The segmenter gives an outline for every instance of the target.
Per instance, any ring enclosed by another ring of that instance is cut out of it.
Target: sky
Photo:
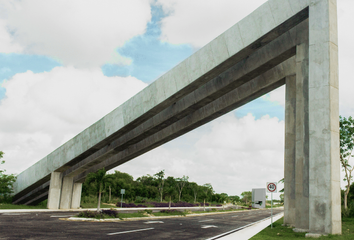
[[[10,173],[18,174],[38,161],[130,98],[149,84],[256,9],[265,0],[124,0],[118,1],[70,0],[0,0],[0,150],[4,152],[4,168]],[[284,177],[284,86],[273,91],[219,118],[114,169],[128,173],[135,178],[165,170],[166,175],[176,177],[189,176],[189,180],[200,184],[211,183],[216,192],[238,195],[253,188],[265,188],[267,182],[276,182]],[[351,92],[354,86],[351,69],[354,64],[354,32],[347,29],[352,29],[354,0],[338,0],[340,111],[341,116],[354,116],[354,106]]]

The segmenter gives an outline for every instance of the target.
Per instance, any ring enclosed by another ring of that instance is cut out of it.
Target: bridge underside
[[[122,105],[122,110],[117,109],[66,144],[70,147],[65,146],[37,163],[34,169],[20,174],[14,198],[15,204],[36,204],[48,198],[48,208],[55,209],[79,208],[80,204],[82,184],[88,174],[102,168],[109,170],[186,133],[285,84],[286,88],[285,133],[285,210],[284,223],[313,232],[328,233],[341,233],[339,170],[338,87],[336,29],[335,1],[327,0],[311,0],[317,4],[309,4],[309,1],[289,1],[294,13],[287,16],[280,16],[286,9],[274,10],[275,1],[270,0],[236,26],[230,29],[152,84]],[[43,169],[44,174],[25,186],[20,181],[33,178],[39,169]],[[101,139],[88,147],[81,142],[85,133],[87,138]],[[240,34],[259,24],[266,24],[257,28],[263,30],[256,34]],[[269,9],[273,10],[274,26],[265,26],[269,21],[267,14]],[[79,153],[70,150],[78,141],[81,145]],[[318,26],[318,20],[326,22],[325,26]],[[163,96],[161,101],[154,101],[155,96]],[[104,137],[100,137],[100,132],[105,132]],[[54,162],[49,169],[48,162]],[[238,46],[240,40],[244,45]]]

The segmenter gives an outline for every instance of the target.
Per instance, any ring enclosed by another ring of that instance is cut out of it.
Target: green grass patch
[[[89,203],[91,202],[85,203],[81,202],[81,207],[84,208],[97,208],[97,203]],[[110,208],[114,207],[114,206],[103,203],[101,203],[100,206],[102,208]]]
[[[31,206],[23,205],[19,205],[4,203],[0,203],[0,209],[46,209],[46,207],[44,206]]]
[[[282,226],[283,222],[283,218],[282,218],[277,221],[273,223],[273,229],[269,226],[250,239],[253,240],[265,240],[284,239],[305,238],[305,233],[297,233],[293,232],[292,228],[286,227],[287,226]],[[354,218],[343,218],[342,221],[342,235],[334,235],[322,236],[317,239],[331,239],[346,240],[350,240],[354,239]]]
[[[175,210],[164,210],[160,212],[153,213],[154,216],[184,216],[188,213],[187,212],[183,212]]]

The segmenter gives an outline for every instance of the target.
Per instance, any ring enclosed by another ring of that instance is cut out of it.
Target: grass
[[[31,206],[23,205],[19,205],[4,203],[0,203],[0,209],[46,209],[46,206],[41,206],[43,205],[37,206]]]
[[[184,216],[188,213],[187,212],[183,212],[175,210],[170,210],[172,211],[162,212],[158,212],[152,214],[155,216]]]
[[[273,224],[273,229],[269,226],[250,239],[253,240],[263,240],[286,239],[305,238],[305,233],[297,233],[293,232],[292,228],[282,226],[283,222],[283,218],[281,218]],[[354,239],[354,218],[343,218],[342,221],[342,235],[334,235],[322,236],[317,239],[331,239],[346,240],[350,240]]]
[[[97,203],[81,203],[82,208],[97,208]],[[114,206],[106,204],[105,203],[101,203],[100,206],[102,208],[111,208]]]

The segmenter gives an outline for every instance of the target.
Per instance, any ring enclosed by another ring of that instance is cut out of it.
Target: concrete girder
[[[14,185],[14,200],[33,190],[50,179],[51,173],[56,171],[62,172],[94,153],[122,135],[136,127],[186,95],[195,90],[210,80],[275,39],[308,18],[308,10],[306,4],[300,7],[286,9],[289,19],[273,19],[272,15],[284,14],[284,10],[276,9],[270,9],[269,6],[263,5],[259,8],[261,12],[267,13],[262,16],[269,16],[261,21],[271,21],[266,32],[258,27],[253,29],[257,32],[252,35],[252,28],[247,30],[247,34],[240,33],[240,29],[247,28],[247,21],[242,21],[234,26],[161,77],[119,107],[38,162],[19,175]],[[202,63],[202,59],[211,59]],[[162,94],[161,89],[166,89]]]
[[[233,66],[218,76],[184,97],[128,133],[124,135],[90,156],[70,168],[64,172],[64,176],[74,176],[99,163],[147,137],[148,136],[155,133],[211,102],[223,95],[247,82],[271,68],[277,65],[295,54],[295,46],[301,42],[301,38],[297,38],[298,33],[304,34],[308,34],[308,23],[305,21],[296,27],[285,33],[275,40],[251,55],[247,58]]]
[[[247,103],[284,84],[287,76],[295,75],[295,58],[293,57],[263,74],[220,97],[216,100],[204,106],[185,117],[156,133],[133,145],[113,156],[101,163],[87,170],[74,178],[74,182],[83,182],[88,173],[93,172],[104,167],[107,170],[111,169],[165,143],[190,131],[230,111]]]
[[[115,110],[19,175],[14,186],[15,201],[32,191],[43,184],[50,179],[48,206],[59,206],[63,172],[117,139],[150,119],[182,98],[188,101],[187,95],[198,89],[200,91],[209,89],[203,88],[208,82],[239,62],[272,43],[276,39],[308,18],[308,44],[303,42],[292,49],[296,49],[297,62],[296,81],[296,105],[290,110],[295,111],[295,139],[286,132],[287,143],[294,139],[295,146],[286,146],[285,156],[292,158],[284,160],[291,166],[285,173],[295,172],[295,179],[285,179],[286,186],[290,186],[289,195],[285,193],[287,200],[295,192],[295,199],[286,204],[289,223],[293,220],[290,209],[295,209],[295,227],[308,229],[313,233],[341,234],[340,183],[338,104],[338,53],[336,0],[269,0],[249,15],[144,89]],[[89,171],[104,166],[108,169],[118,165],[191,130],[225,113],[227,109],[231,110],[279,86],[293,78],[289,74],[283,79],[261,89],[259,83],[264,85],[265,81],[256,82],[250,81],[223,95],[213,99],[202,101],[203,105],[167,126],[156,131],[142,139],[132,137],[121,151],[86,171],[75,177],[74,181],[81,181]],[[234,91],[238,91],[236,97],[248,90],[248,95],[236,102],[227,104],[228,98]],[[265,64],[263,70],[267,70],[273,66]],[[255,74],[251,78],[260,79]],[[295,191],[291,187],[295,184]],[[73,197],[70,202],[73,206]]]

